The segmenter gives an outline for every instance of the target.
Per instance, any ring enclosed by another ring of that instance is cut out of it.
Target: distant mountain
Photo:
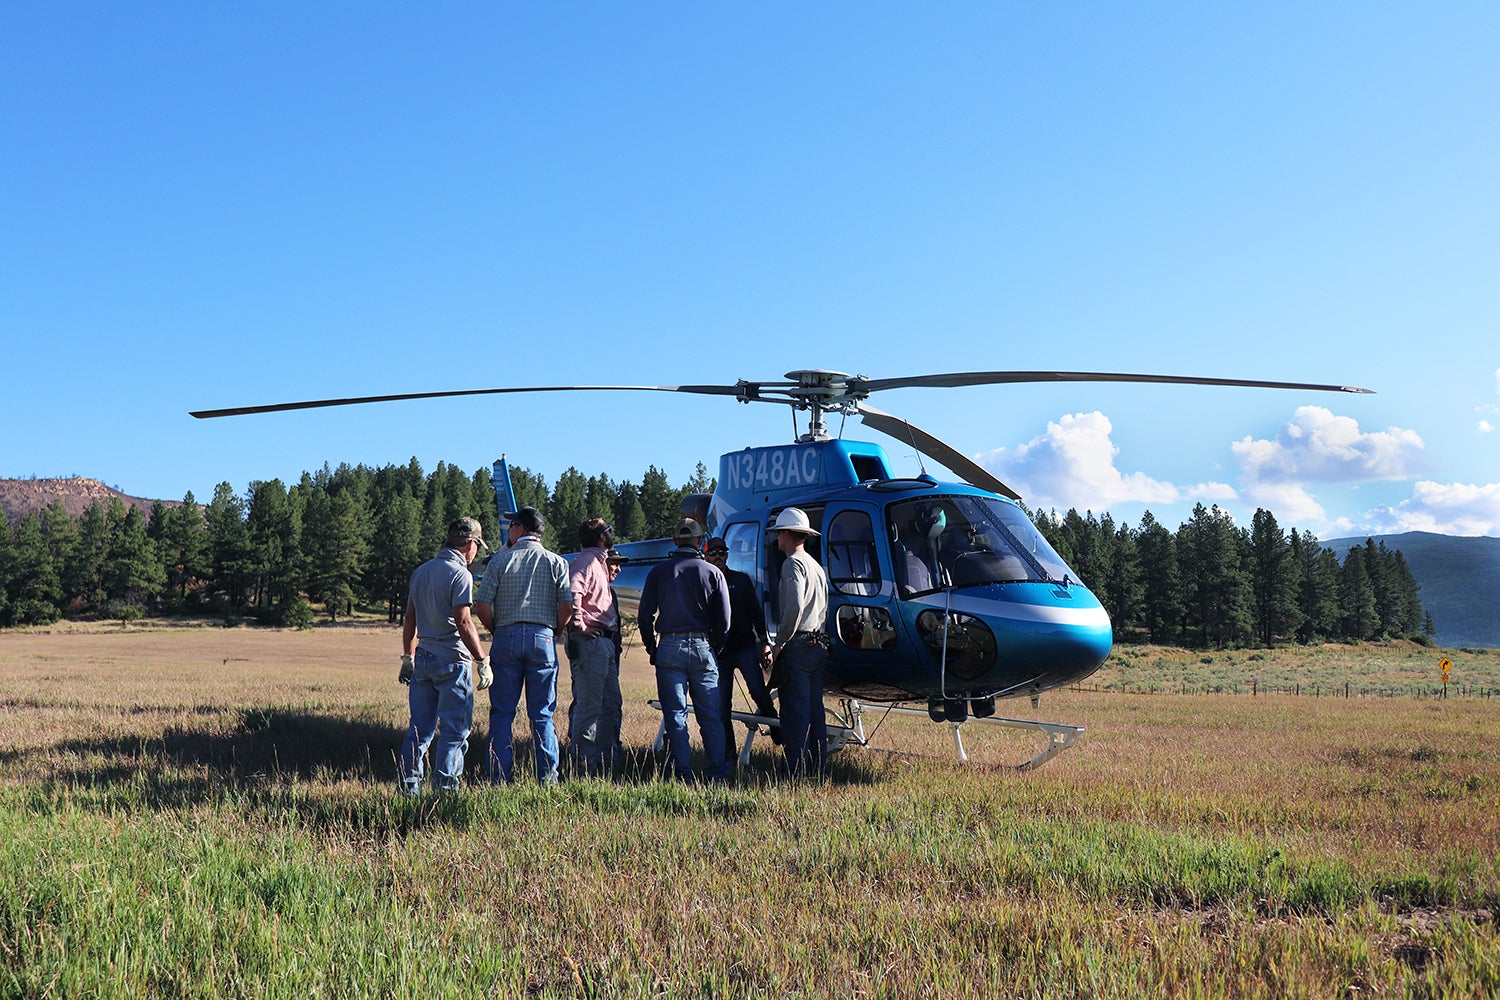
[[[148,517],[154,501],[126,495],[94,479],[77,477],[57,479],[0,479],[0,506],[11,528],[15,528],[26,514],[44,510],[60,499],[71,518],[78,519],[95,501],[106,505],[111,497],[118,497],[125,505],[139,508],[143,517]],[[181,501],[165,501],[167,506],[177,506]]]
[[[1392,550],[1399,550],[1420,587],[1419,598],[1436,623],[1438,643],[1448,647],[1500,647],[1500,537],[1462,537],[1423,532],[1324,540],[1320,543],[1336,552],[1341,560],[1351,546],[1364,545],[1368,537]]]

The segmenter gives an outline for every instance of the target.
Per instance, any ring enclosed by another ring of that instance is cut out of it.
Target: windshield
[[[1004,501],[978,496],[931,497],[894,503],[886,509],[898,587],[906,595],[942,588],[1013,582],[1060,582],[1072,572],[1018,507]]]

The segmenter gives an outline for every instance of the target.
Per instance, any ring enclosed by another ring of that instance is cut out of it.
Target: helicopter
[[[1033,769],[1078,741],[1081,727],[995,716],[997,699],[1028,698],[1035,709],[1042,693],[1077,683],[1099,669],[1113,648],[1112,624],[1104,607],[1036,528],[1013,489],[959,451],[906,420],[869,405],[871,393],[899,388],[1059,382],[1123,382],[1371,393],[1358,386],[1144,374],[1046,371],[983,371],[876,378],[822,369],[799,369],[780,380],[669,386],[606,385],[509,387],[338,398],[190,412],[197,419],[379,402],[529,392],[622,391],[678,392],[788,405],[793,410],[794,441],[724,453],[713,493],[686,496],[680,511],[728,543],[728,567],[744,572],[755,582],[767,623],[779,621],[778,584],[782,560],[771,525],[788,506],[804,510],[817,534],[809,537],[808,550],[822,565],[829,580],[827,694],[840,702],[831,712],[829,749],[867,742],[862,718],[867,705],[925,717],[950,727],[958,760],[966,760],[960,727],[971,721],[1033,732],[1047,738],[1043,750],[1018,766]],[[942,482],[924,471],[916,477],[897,477],[882,446],[829,433],[828,416],[854,417],[961,476],[962,482]],[[614,584],[624,613],[633,614],[646,573],[674,549],[670,538],[617,545],[628,561]],[[500,513],[516,510],[503,457],[493,476]],[[748,760],[755,734],[768,730],[774,719],[734,712],[751,729],[741,755]],[[798,413],[806,414],[805,431],[797,428]]]

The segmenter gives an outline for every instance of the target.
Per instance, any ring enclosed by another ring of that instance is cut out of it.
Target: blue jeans
[[[572,699],[569,711],[569,756],[578,772],[596,775],[612,770],[619,747],[622,718],[622,700],[619,683],[619,665],[612,636],[587,637],[574,633],[566,639],[571,671]]]
[[[725,737],[726,755],[731,761],[738,755],[737,742],[733,731],[732,702],[735,691],[734,675],[737,669],[743,678],[756,713],[765,716],[775,716],[776,711],[767,691],[759,659],[759,651],[753,645],[721,656],[718,662],[718,682],[720,693],[720,713]]]
[[[489,733],[486,760],[486,773],[493,784],[513,781],[513,726],[523,687],[532,731],[537,780],[546,783],[556,783],[559,760],[559,747],[553,720],[556,707],[558,666],[552,631],[549,627],[527,623],[517,623],[497,628],[491,648],[491,663],[495,680],[490,691]]]
[[[787,769],[793,777],[823,776],[825,772],[826,720],[823,704],[824,672],[829,652],[824,647],[795,637],[783,649],[781,655],[787,658],[787,678],[780,692],[783,745]]]
[[[459,787],[472,724],[474,701],[470,660],[456,655],[450,660],[419,647],[415,653],[413,674],[409,686],[410,724],[400,752],[400,779],[404,791],[414,794],[419,791],[423,780],[428,746],[433,745],[434,784],[441,790],[454,791]]]
[[[675,775],[689,784],[693,781],[690,741],[687,726],[687,700],[690,694],[706,756],[705,774],[713,781],[728,780],[730,769],[725,754],[724,734],[719,712],[718,669],[707,639],[680,635],[662,636],[656,653],[656,671],[659,699],[662,706],[665,734],[671,752]]]

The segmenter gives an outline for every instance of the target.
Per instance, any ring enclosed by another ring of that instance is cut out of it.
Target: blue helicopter
[[[1081,727],[995,716],[996,699],[1026,697],[1036,706],[1042,693],[1081,681],[1102,666],[1113,645],[1112,627],[1105,608],[1038,531],[1011,488],[958,451],[907,421],[868,405],[869,394],[894,388],[1093,381],[1231,386],[1370,393],[1353,386],[1139,374],[1019,371],[964,372],[877,379],[820,369],[787,372],[784,381],[738,381],[732,385],[519,387],[344,398],[192,412],[202,418],[398,400],[539,391],[660,391],[727,396],[743,403],[776,402],[807,415],[806,428],[791,443],[743,449],[721,455],[716,490],[686,497],[681,513],[699,520],[730,547],[729,567],[747,573],[758,585],[766,622],[776,623],[780,555],[770,528],[781,509],[803,509],[818,533],[807,546],[828,573],[830,656],[825,690],[841,702],[830,727],[830,748],[866,742],[862,717],[866,705],[928,717],[950,726],[958,759],[966,759],[960,729],[969,720],[1040,733],[1049,742],[1021,768],[1035,767],[1077,741]],[[897,477],[880,445],[832,436],[825,417],[852,415],[958,474],[964,482],[942,482],[929,475]],[[614,584],[626,613],[633,613],[647,571],[673,549],[670,538],[620,544],[629,561]],[[515,509],[503,458],[493,476],[501,515]],[[754,736],[774,720],[737,712],[734,716],[751,728],[742,753],[748,758]]]

